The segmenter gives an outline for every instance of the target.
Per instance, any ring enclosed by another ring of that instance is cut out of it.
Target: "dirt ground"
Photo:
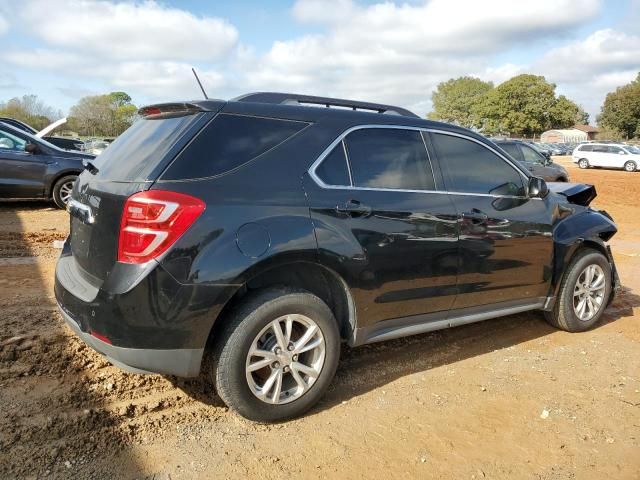
[[[52,242],[67,236],[68,216],[44,203],[0,203],[0,478],[279,478],[288,475],[298,478],[424,478],[639,479],[640,467],[640,174],[600,170],[580,171],[564,160],[568,165],[573,181],[595,183],[599,193],[594,205],[611,213],[621,229],[611,243],[625,290],[606,311],[604,322],[588,333],[570,334],[554,330],[536,313],[521,314],[439,332],[349,350],[345,347],[337,376],[324,400],[303,419],[276,425],[255,425],[228,411],[203,379],[187,381],[123,373],[74,338],[55,309],[52,287],[56,255]]]

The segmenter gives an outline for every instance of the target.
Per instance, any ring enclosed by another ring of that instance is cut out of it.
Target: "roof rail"
[[[234,101],[292,105],[323,105],[327,107],[341,107],[350,108],[354,110],[367,110],[380,113],[393,114],[410,117],[419,118],[415,113],[403,108],[389,105],[325,97],[287,93],[269,92],[257,92],[245,94],[231,100]]]

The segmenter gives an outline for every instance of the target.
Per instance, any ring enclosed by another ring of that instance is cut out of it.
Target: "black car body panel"
[[[596,198],[597,194],[595,187],[592,185],[568,183],[549,183],[549,189],[553,192],[555,192],[567,198],[567,202],[579,205],[587,206]]]
[[[84,168],[83,161],[94,159],[93,155],[63,150],[54,146],[43,140],[10,125],[0,123],[0,137],[16,139],[25,144],[31,144],[36,146],[35,152],[31,153],[19,148],[0,148],[0,198],[50,198],[54,184],[59,179],[66,175],[78,175]]]
[[[289,280],[309,283],[308,275],[319,276],[318,295],[334,306],[344,340],[356,345],[538,308],[549,308],[570,257],[585,241],[601,249],[616,229],[609,217],[586,206],[583,188],[570,185],[568,191],[534,198],[522,190],[509,194],[469,194],[453,189],[447,156],[433,146],[441,136],[459,138],[502,158],[524,189],[531,174],[487,139],[463,128],[403,115],[274,103],[271,94],[231,102],[209,101],[153,106],[142,109],[143,123],[122,134],[95,163],[97,172],[83,171],[74,187],[71,230],[57,267],[55,294],[66,319],[92,346],[117,362],[138,370],[181,375],[196,375],[202,353],[228,309],[250,289]],[[433,185],[430,190],[369,188],[331,186],[318,181],[316,167],[354,131],[371,129],[410,131],[428,155]],[[186,194],[202,200],[207,206],[195,222],[164,253],[144,264],[118,262],[119,232],[124,206],[133,193],[153,191]],[[271,134],[248,141],[254,131],[249,127],[242,142],[237,129],[216,132],[240,119],[256,123],[267,120],[286,133],[279,137]],[[202,141],[218,142],[227,136],[233,144],[231,162],[223,169],[224,148],[203,149]],[[386,111],[384,105],[362,103],[359,107]],[[160,351],[175,355],[176,361],[167,363]],[[254,151],[242,160],[235,148]],[[256,151],[253,144],[262,142],[265,148]],[[199,173],[189,178],[189,166]]]

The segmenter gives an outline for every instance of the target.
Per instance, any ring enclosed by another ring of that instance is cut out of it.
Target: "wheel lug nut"
[[[276,347],[274,352],[277,354],[281,353],[281,349],[278,347]]]
[[[288,350],[291,351],[293,351],[294,347],[294,345],[293,344],[289,344],[288,346]]]
[[[275,362],[272,364],[273,368],[277,368],[276,369],[280,367],[280,363],[279,362]]]
[[[283,370],[285,373],[289,372],[289,367],[285,366]]]
[[[298,355],[294,355],[293,358],[294,361],[297,361],[298,357]]]

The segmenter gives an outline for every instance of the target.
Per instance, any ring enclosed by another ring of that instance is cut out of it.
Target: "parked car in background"
[[[45,137],[45,140],[54,145],[60,148],[67,150],[73,150],[82,151],[84,146],[84,142],[79,138],[67,137],[52,136],[48,137]]]
[[[83,141],[77,138],[45,135],[37,135],[40,133],[45,131],[56,123],[61,121],[56,122],[48,127],[39,132],[34,128],[26,123],[16,119],[5,117],[0,117],[0,123],[10,125],[34,136],[43,138],[46,141],[60,148],[67,150],[75,150],[79,151],[83,149]]]
[[[599,167],[623,169],[629,172],[635,172],[640,165],[640,151],[637,147],[623,144],[601,143],[588,143],[579,145],[573,152],[572,156],[574,163],[577,163],[580,168]]]
[[[90,153],[94,155],[99,155],[109,146],[108,142],[100,140],[90,140],[85,142],[84,146],[83,151]]]
[[[58,207],[65,208],[70,197],[73,184],[77,177],[84,168],[83,161],[94,159],[93,155],[86,154],[64,150],[19,128],[0,122],[0,198],[39,198],[52,199]]]
[[[538,151],[544,155],[549,158],[551,157],[551,149],[547,146],[544,144],[537,142],[524,142],[530,145]]]
[[[522,141],[514,140],[495,140],[494,142],[510,155],[513,159],[518,161],[530,171],[532,175],[539,177],[552,182],[569,182],[569,175],[565,168],[560,165],[555,163],[530,144]]]
[[[245,417],[260,421],[278,421],[300,415],[313,406],[326,391],[335,373],[343,341],[356,346],[532,310],[543,310],[549,323],[568,331],[584,331],[598,322],[618,285],[613,259],[606,243],[618,230],[609,215],[587,207],[596,194],[593,186],[544,182],[487,139],[465,128],[425,120],[400,107],[346,100],[281,93],[255,93],[228,102],[212,100],[154,105],[140,109],[140,118],[79,176],[69,203],[71,230],[55,269],[55,295],[65,321],[82,340],[120,367],[137,372],[197,377],[203,369],[225,403]]]

